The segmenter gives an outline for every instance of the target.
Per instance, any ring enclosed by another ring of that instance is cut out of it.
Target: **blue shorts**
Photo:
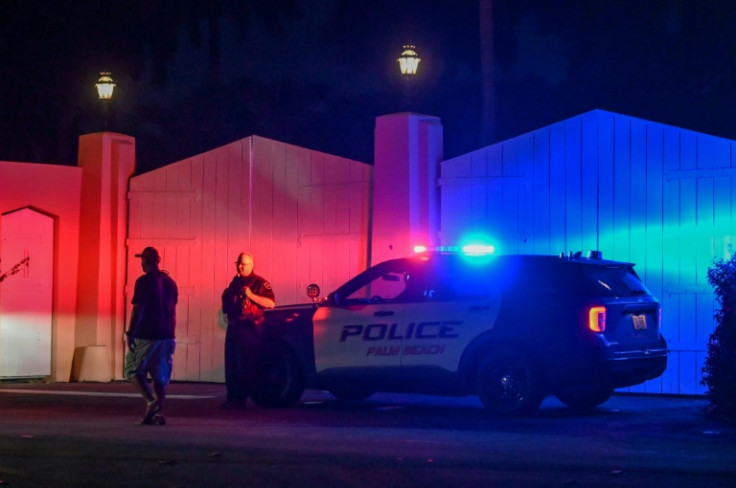
[[[133,341],[133,348],[128,350],[125,361],[124,374],[126,378],[130,378],[134,375],[142,375],[149,374],[153,381],[164,385],[169,383],[171,379],[172,369],[172,358],[175,348],[175,340],[148,340],[135,338]]]

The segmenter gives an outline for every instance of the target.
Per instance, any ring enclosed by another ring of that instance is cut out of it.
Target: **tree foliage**
[[[708,281],[713,287],[716,298],[721,307],[715,314],[716,326],[709,339],[708,352],[703,370],[703,377],[702,382],[708,389],[707,394],[711,402],[713,411],[718,415],[732,422],[736,422],[736,252],[729,260],[716,259],[708,270]]]

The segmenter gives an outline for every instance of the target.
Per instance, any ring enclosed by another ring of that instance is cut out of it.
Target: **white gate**
[[[704,134],[608,112],[596,110],[442,163],[441,193],[442,205],[441,228],[443,244],[456,245],[468,230],[485,231],[499,242],[501,253],[556,254],[561,252],[599,250],[605,258],[633,262],[648,288],[662,303],[662,329],[670,350],[667,369],[661,377],[629,389],[636,392],[675,394],[702,394],[706,391],[700,382],[715,310],[712,286],[707,283],[707,270],[714,257],[728,259],[736,249],[736,142]]]
[[[25,208],[2,215],[0,228],[2,239],[0,250],[0,333],[0,378],[49,376],[51,372],[53,246],[54,223],[52,218],[31,209]]]

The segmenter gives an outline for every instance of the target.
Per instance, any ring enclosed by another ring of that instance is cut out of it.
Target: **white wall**
[[[6,215],[21,209],[28,208],[41,212],[53,219],[53,249],[54,257],[53,268],[46,270],[51,278],[53,298],[51,365],[50,379],[54,381],[69,381],[75,345],[75,333],[77,321],[77,300],[79,241],[80,197],[82,174],[82,168],[47,164],[8,162],[0,161],[0,215]],[[0,218],[0,244],[7,238]],[[2,261],[2,271],[16,263]]]

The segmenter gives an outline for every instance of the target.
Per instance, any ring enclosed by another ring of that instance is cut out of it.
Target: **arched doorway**
[[[53,218],[28,207],[0,215],[0,378],[49,376],[51,372],[52,302],[54,258],[53,254],[54,228]]]

